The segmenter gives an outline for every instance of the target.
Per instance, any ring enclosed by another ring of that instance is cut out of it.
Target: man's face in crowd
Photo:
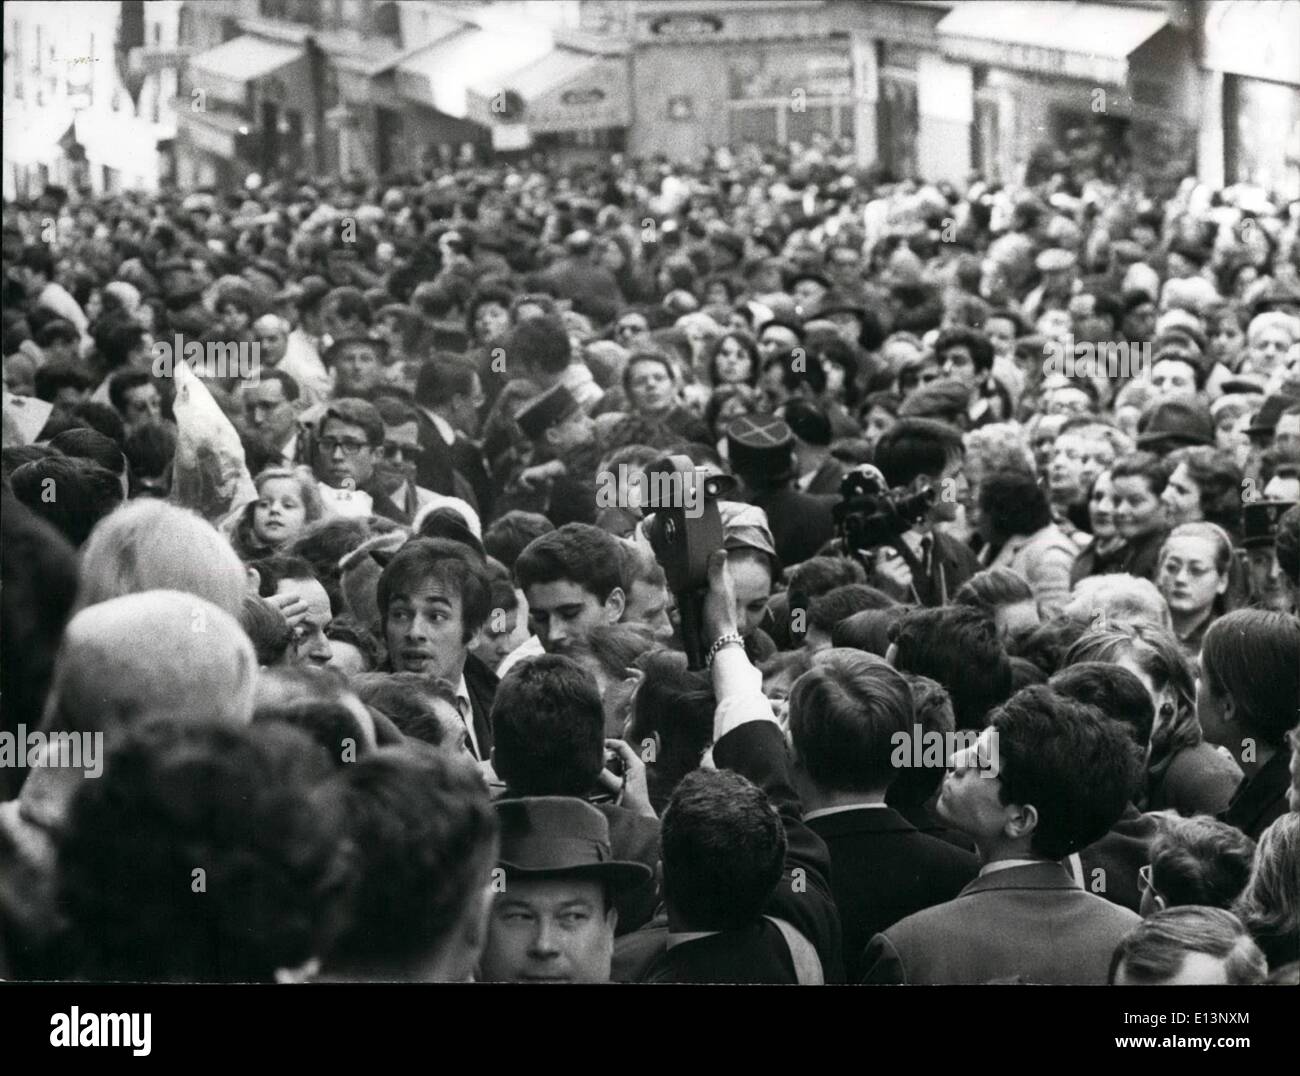
[[[1152,383],[1162,397],[1183,396],[1195,396],[1197,392],[1195,377],[1192,367],[1186,361],[1166,359],[1156,364],[1152,370]]]
[[[480,643],[475,649],[476,656],[494,672],[508,655],[528,638],[527,616],[521,615],[521,607],[508,610],[495,610],[484,625]],[[522,600],[522,591],[517,593]]]
[[[1156,305],[1152,302],[1140,304],[1127,313],[1123,320],[1123,328],[1125,337],[1130,340],[1149,340],[1154,334],[1157,315]]]
[[[1243,330],[1235,317],[1221,317],[1212,324],[1208,342],[1211,356],[1217,361],[1231,368],[1236,358],[1245,346],[1246,338]]]
[[[873,406],[867,413],[864,431],[864,438],[874,447],[879,438],[897,423],[897,418],[888,410],[879,406]]]
[[[1165,505],[1168,525],[1172,527],[1186,523],[1197,522],[1204,518],[1201,503],[1201,491],[1191,476],[1186,463],[1179,464],[1170,477],[1161,498]]]
[[[804,311],[813,310],[819,305],[826,293],[826,288],[818,282],[811,280],[800,280],[793,287],[792,294],[796,302]]]
[[[1252,604],[1257,607],[1280,612],[1288,613],[1293,611],[1292,595],[1285,576],[1277,562],[1274,545],[1248,549],[1249,567],[1253,600]]]
[[[1275,430],[1273,443],[1275,448],[1287,453],[1300,451],[1300,414],[1284,414],[1278,418]]]
[[[491,914],[487,942],[480,961],[481,980],[495,982],[564,982],[601,983],[609,981],[617,913],[612,906],[607,909],[604,886],[599,882],[574,878],[528,879],[507,875],[505,891],[496,895]]]
[[[673,395],[673,380],[667,368],[659,361],[643,361],[635,364],[629,375],[628,385],[634,406],[641,412],[651,414],[662,412],[671,408]]]
[[[632,584],[623,618],[623,622],[640,624],[650,629],[658,639],[671,639],[673,629],[669,614],[671,600],[666,584],[655,584],[639,579]]]
[[[261,317],[254,323],[253,328],[255,339],[259,346],[259,358],[270,367],[276,367],[286,354],[288,341],[288,334],[282,321],[275,317]]]
[[[419,448],[417,423],[413,420],[399,425],[386,425],[381,458],[374,464],[374,473],[380,487],[387,494],[394,494],[409,480],[414,479]]]
[[[128,432],[149,424],[158,422],[161,417],[161,397],[156,386],[151,383],[146,383],[125,392],[123,421]]]
[[[1114,462],[1114,450],[1104,438],[1093,435],[1086,429],[1067,431],[1056,438],[1047,474],[1052,499],[1059,504],[1075,504],[1084,497],[1096,476]]]
[[[378,449],[369,443],[364,428],[335,418],[325,420],[317,447],[318,461],[316,471],[318,479],[335,488],[360,488],[367,484],[373,475]]]
[[[629,314],[619,319],[616,326],[616,341],[625,348],[633,348],[648,344],[649,340],[649,330],[648,323],[645,317],[639,314]]]
[[[617,623],[624,611],[626,603],[623,591],[617,587],[604,602],[578,584],[568,579],[545,583],[534,583],[526,589],[530,624],[546,652],[571,655],[573,651],[585,645],[591,628]]]
[[[277,380],[271,379],[246,386],[243,391],[243,405],[248,426],[266,447],[278,448],[286,443],[295,431],[297,414],[293,402],[285,398],[283,385]]]
[[[334,360],[335,378],[335,395],[339,397],[348,396],[363,396],[382,383],[386,370],[380,360],[380,353],[377,348],[359,343],[343,347]]]
[[[944,377],[960,380],[969,390],[974,388],[977,376],[974,360],[968,347],[964,345],[955,345],[947,348],[939,358],[940,369]]]
[[[986,320],[984,330],[992,343],[995,356],[1001,358],[1008,359],[1012,357],[1016,337],[1014,323],[1007,318],[999,317],[991,317]]]
[[[1127,541],[1142,537],[1160,529],[1165,525],[1165,505],[1153,491],[1148,480],[1140,475],[1113,477],[1115,505],[1115,522],[1117,533]]]
[[[1073,324],[1072,318],[1067,310],[1057,309],[1050,309],[1041,314],[1036,324],[1037,332],[1041,335],[1053,340],[1061,340],[1071,333]]]
[[[764,329],[759,339],[758,345],[761,357],[764,362],[779,354],[793,349],[799,346],[799,339],[795,333],[787,327],[774,325]]]
[[[593,420],[580,407],[564,419],[546,430],[545,437],[553,452],[560,455],[571,449],[592,443],[595,436],[595,428]]]
[[[1015,806],[1003,804],[1000,798],[1000,780],[989,775],[997,760],[997,737],[994,728],[985,728],[975,744],[955,753],[949,763],[950,768],[944,778],[936,805],[936,813],[941,820],[971,836],[982,846],[992,843],[1002,835],[1011,815],[1018,810]]]
[[[277,586],[277,595],[290,594],[296,595],[307,604],[309,609],[306,619],[294,629],[294,642],[295,654],[298,660],[321,666],[327,665],[332,657],[332,646],[325,634],[332,622],[332,613],[328,595],[321,583],[314,579],[283,579]]]
[[[395,670],[442,677],[454,685],[460,680],[469,647],[479,641],[478,632],[466,636],[461,595],[454,586],[435,580],[430,580],[415,588],[412,593],[393,595],[385,620],[385,641]]]
[[[457,393],[452,396],[450,409],[449,420],[453,428],[469,438],[475,437],[479,431],[480,421],[480,411],[486,402],[486,398],[480,378],[474,374],[469,393]]]

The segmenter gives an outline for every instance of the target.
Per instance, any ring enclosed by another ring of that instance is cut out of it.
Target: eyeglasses
[[[1153,883],[1153,865],[1148,863],[1142,866],[1139,870],[1138,874],[1141,885],[1144,892],[1148,892],[1154,897],[1160,896]]]
[[[327,455],[332,455],[336,450],[341,448],[346,456],[356,456],[369,446],[368,442],[349,439],[345,440],[336,438],[321,438],[318,443],[321,450]]]
[[[414,458],[418,453],[418,445],[411,445],[392,442],[386,442],[382,447],[383,455],[390,460],[395,460],[400,457],[405,460]]]

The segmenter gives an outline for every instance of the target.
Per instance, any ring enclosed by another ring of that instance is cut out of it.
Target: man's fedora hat
[[[644,863],[615,860],[612,855],[608,821],[598,809],[579,799],[568,797],[530,797],[497,801],[495,807],[501,829],[498,862],[508,876],[537,879],[560,877],[585,878],[604,883],[614,892],[637,887],[650,881],[654,873]]]

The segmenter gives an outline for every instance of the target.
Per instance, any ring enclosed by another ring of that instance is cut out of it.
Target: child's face
[[[259,498],[253,509],[253,532],[261,541],[279,547],[293,540],[306,522],[306,507],[297,483],[289,479],[270,479],[262,484]]]

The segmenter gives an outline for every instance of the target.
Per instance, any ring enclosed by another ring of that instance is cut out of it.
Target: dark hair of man
[[[277,607],[270,604],[264,597],[250,593],[244,596],[240,619],[241,625],[253,644],[258,664],[262,666],[276,665],[283,659],[293,639],[293,631],[287,620]]]
[[[1069,618],[1058,618],[1041,625],[1009,647],[1010,651],[1033,662],[1049,677],[1062,667],[1066,653],[1079,638],[1089,631],[1090,626],[1087,621]]]
[[[1116,460],[1110,470],[1112,481],[1128,477],[1140,477],[1145,479],[1152,494],[1158,497],[1164,492],[1172,469],[1166,460],[1151,453],[1139,451],[1123,456]]]
[[[1278,566],[1294,586],[1300,586],[1300,506],[1293,506],[1282,515],[1278,522],[1276,537],[1275,555]]]
[[[712,684],[704,674],[688,672],[685,654],[663,649],[643,656],[636,663],[645,674],[634,698],[632,715],[626,739],[635,748],[642,748],[657,735],[659,743],[654,759],[646,768],[652,803],[660,812],[681,779],[696,768],[712,739],[714,713],[717,705]]]
[[[279,723],[292,726],[306,733],[313,741],[324,749],[334,765],[341,767],[352,764],[367,751],[367,742],[364,727],[354,711],[343,702],[304,698],[257,706],[253,716],[253,724]]]
[[[74,457],[52,456],[17,467],[9,477],[10,487],[16,498],[57,530],[77,548],[83,544],[96,524],[121,504],[123,497],[122,486],[116,475],[92,461]],[[52,489],[54,497],[50,500],[47,495]]]
[[[47,402],[53,402],[61,388],[73,388],[79,391],[88,391],[94,387],[94,382],[90,375],[72,363],[62,362],[53,362],[39,368],[34,375],[35,394],[37,398]]]
[[[118,371],[111,375],[108,382],[109,399],[113,407],[121,414],[125,414],[127,403],[127,394],[131,391],[152,383],[152,376],[146,371],[135,369],[127,369]]]
[[[558,316],[549,314],[541,317],[527,319],[515,325],[505,345],[507,361],[549,375],[561,374],[571,361],[571,345],[562,321]]]
[[[140,347],[145,335],[145,329],[133,320],[115,319],[98,332],[96,342],[106,370],[116,370],[126,365],[132,353]]]
[[[666,586],[666,576],[661,565],[650,551],[629,540],[619,540],[619,552],[621,563],[621,585],[625,593],[630,595],[633,584],[640,582],[653,586]]]
[[[40,244],[31,244],[23,248],[19,258],[19,264],[23,267],[41,274],[51,281],[55,280],[56,274],[55,261],[52,252]]]
[[[955,604],[971,606],[991,614],[999,608],[1034,600],[1032,589],[1026,579],[1019,573],[1007,568],[989,568],[976,573],[960,588],[954,597]]]
[[[49,446],[67,457],[88,460],[119,476],[125,473],[126,461],[119,442],[93,429],[79,427],[64,431],[49,441]]]
[[[841,622],[856,613],[866,610],[877,610],[891,607],[898,603],[881,591],[862,583],[852,583],[836,587],[812,599],[808,606],[808,625],[828,634]]]
[[[246,727],[188,722],[149,722],[118,743],[100,780],[84,782],[71,810],[59,857],[61,903],[72,925],[83,976],[90,979],[164,981],[272,981],[277,970],[295,968],[324,950],[334,927],[345,880],[339,857],[345,816],[337,797],[321,787],[330,772],[330,760],[301,732],[280,724]],[[200,867],[207,887],[201,897],[192,894],[189,881]]]
[[[259,581],[258,594],[265,599],[275,596],[280,582],[287,580],[315,580],[317,576],[311,564],[305,559],[295,555],[283,554],[252,561],[247,565],[258,573]]]
[[[520,554],[532,541],[555,530],[554,524],[542,514],[520,510],[512,510],[503,514],[488,527],[483,536],[483,544],[487,553],[512,571]]]
[[[495,304],[501,307],[503,311],[509,312],[514,298],[513,293],[505,287],[496,285],[485,285],[476,290],[467,301],[465,305],[466,319],[466,333],[472,337],[475,329],[475,321],[479,307],[491,304]]]
[[[1235,914],[1222,909],[1194,906],[1182,906],[1162,910],[1143,920],[1120,942],[1111,960],[1108,982],[1114,984],[1122,967],[1126,980],[1135,984],[1156,984],[1177,976],[1189,954],[1202,953],[1224,961],[1228,985],[1249,985],[1261,982],[1267,975],[1267,961]]]
[[[530,585],[568,581],[578,585],[602,602],[608,599],[613,590],[622,586],[622,561],[619,551],[618,539],[594,526],[580,523],[569,523],[534,540],[519,554],[514,567],[516,582],[525,592]]]
[[[61,456],[61,453],[45,444],[33,443],[34,444],[8,446],[0,450],[0,475],[6,485],[14,470],[23,465],[53,456]]]
[[[377,409],[370,402],[357,398],[341,398],[329,402],[320,420],[319,433],[321,437],[325,436],[329,422],[333,420],[360,427],[363,431],[370,446],[377,446],[383,444],[384,434],[383,421]]]
[[[447,539],[468,546],[482,559],[486,559],[487,555],[480,539],[470,528],[462,512],[450,506],[440,506],[426,513],[421,519],[416,536],[421,537]]]
[[[802,594],[806,599],[810,600],[843,585],[865,582],[865,571],[857,561],[845,557],[817,556],[804,561],[791,569],[789,583],[790,594]]]
[[[1025,687],[1048,683],[1048,677],[1036,664],[1028,659],[1010,655],[1008,659],[1011,668],[1012,680],[1011,694],[1013,694]]]
[[[764,792],[743,776],[728,770],[696,770],[682,778],[662,819],[661,841],[665,900],[685,931],[724,931],[751,926],[781,880],[787,845],[784,827]]]
[[[902,674],[910,690],[915,724],[920,726],[923,738],[937,734],[945,738],[955,730],[955,720],[949,695],[942,686],[930,678],[911,674]],[[946,771],[946,764],[932,766],[926,765],[900,768],[887,791],[886,804],[896,808],[915,808],[925,805],[938,790]]]
[[[288,373],[279,369],[262,369],[258,376],[261,382],[273,381],[279,383],[285,400],[291,401],[298,401],[300,394],[300,387],[296,379]]]
[[[1141,778],[1141,755],[1129,729],[1096,710],[1041,685],[1022,689],[993,713],[990,724],[998,732],[1000,800],[1005,804],[1033,805],[1039,818],[1030,842],[1033,853],[1051,859],[1062,859],[1101,838],[1122,814]]]
[[[1153,888],[1164,899],[1166,907],[1191,905],[1229,909],[1249,881],[1256,843],[1236,827],[1205,815],[1184,818],[1171,814],[1161,817],[1160,830],[1152,841],[1148,855]]]
[[[125,437],[125,428],[121,415],[108,404],[87,400],[76,405],[72,411],[72,418],[82,426],[92,429],[116,442],[120,447]]]
[[[882,657],[888,652],[892,632],[910,608],[902,605],[894,605],[886,608],[863,610],[840,621],[831,631],[831,642],[834,647],[844,647],[856,649]]]
[[[953,427],[931,419],[908,418],[902,419],[880,436],[875,449],[875,464],[881,471],[890,487],[906,486],[918,477],[925,476],[936,480],[944,469],[953,460],[961,457],[963,451],[961,433]]]
[[[1011,671],[1005,650],[991,618],[981,611],[964,606],[910,610],[900,621],[893,641],[896,647],[895,667],[902,671],[928,676],[942,684],[951,695],[959,729],[976,729],[985,726],[988,712],[1006,700],[1011,692]]]
[[[903,676],[880,659],[852,650],[833,650],[796,681],[790,696],[790,733],[803,769],[822,790],[869,793],[884,790],[899,773],[891,763],[897,733],[911,735],[914,716],[911,692]]]
[[[543,655],[515,665],[498,685],[490,714],[494,737],[493,765],[512,796],[585,796],[591,791],[602,768],[604,755],[604,710],[594,677],[577,663],[561,655]]]
[[[1242,471],[1228,453],[1208,446],[1193,446],[1172,451],[1167,457],[1171,470],[1185,462],[1189,476],[1196,484],[1200,492],[1200,505],[1206,521],[1222,526],[1231,534],[1239,533],[1241,524]]]
[[[474,767],[460,760],[409,753],[390,748],[373,752],[339,774],[338,783],[346,808],[346,832],[356,850],[352,866],[353,883],[348,916],[329,957],[329,964],[345,968],[352,963],[370,972],[379,964],[394,968],[415,965],[438,949],[461,919],[468,902],[479,889],[493,859],[497,824],[486,789]]]
[[[1015,311],[1009,308],[995,308],[988,311],[983,322],[987,331],[988,321],[995,319],[1007,320],[1012,324],[1014,337],[1020,337],[1026,335],[1028,328],[1023,318]]]
[[[980,485],[979,502],[981,511],[988,520],[996,541],[1004,542],[1014,536],[1028,536],[1049,525],[1052,520],[1047,497],[1035,475],[1016,469],[1002,469],[985,476]]]
[[[323,308],[331,310],[338,319],[345,321],[358,320],[368,327],[372,321],[372,309],[362,290],[352,286],[340,286],[333,289],[325,296],[322,302]]]
[[[137,428],[127,435],[122,452],[134,476],[155,479],[163,477],[174,458],[177,436],[173,426],[161,423],[149,423]]]
[[[390,718],[403,734],[423,741],[435,747],[444,743],[445,733],[432,707],[433,701],[442,701],[458,712],[458,702],[454,687],[445,679],[412,672],[368,672],[350,677],[349,685],[362,701]]]
[[[473,382],[478,373],[476,365],[468,358],[440,351],[422,363],[418,372],[415,390],[415,400],[420,406],[433,409],[450,403],[454,395],[470,395],[473,390]]]
[[[975,372],[986,373],[991,369],[994,358],[993,345],[986,334],[977,330],[959,327],[942,331],[935,342],[933,353],[941,364],[946,351],[955,347],[966,347],[973,361]]]
[[[418,421],[417,414],[413,407],[402,400],[390,395],[378,395],[371,401],[378,412],[385,427],[399,426]]]
[[[1087,661],[1070,665],[1050,677],[1049,686],[1057,693],[1095,707],[1105,715],[1129,728],[1137,745],[1145,751],[1151,735],[1155,714],[1151,698],[1143,684],[1132,672],[1118,665],[1096,661]]]
[[[462,612],[463,642],[468,642],[490,616],[490,576],[484,560],[469,546],[448,539],[415,537],[404,543],[381,573],[377,586],[377,599],[382,623],[386,622],[391,603],[400,597],[411,595],[427,583],[434,582],[455,591],[460,599]]]
[[[764,365],[765,372],[778,367],[781,371],[782,387],[790,394],[798,393],[805,385],[814,397],[819,397],[826,391],[827,379],[824,367],[817,361],[809,359],[804,348],[800,347],[781,352],[770,358]]]
[[[53,345],[75,345],[79,344],[81,337],[79,332],[71,322],[61,318],[57,318],[43,326],[35,333],[34,342],[43,349]]]
[[[1296,702],[1300,695],[1300,623],[1292,615],[1261,609],[1241,609],[1222,616],[1209,627],[1202,644],[1201,671],[1214,697],[1231,697],[1244,734],[1257,737],[1279,750],[1285,746],[1287,733],[1296,723]]]

